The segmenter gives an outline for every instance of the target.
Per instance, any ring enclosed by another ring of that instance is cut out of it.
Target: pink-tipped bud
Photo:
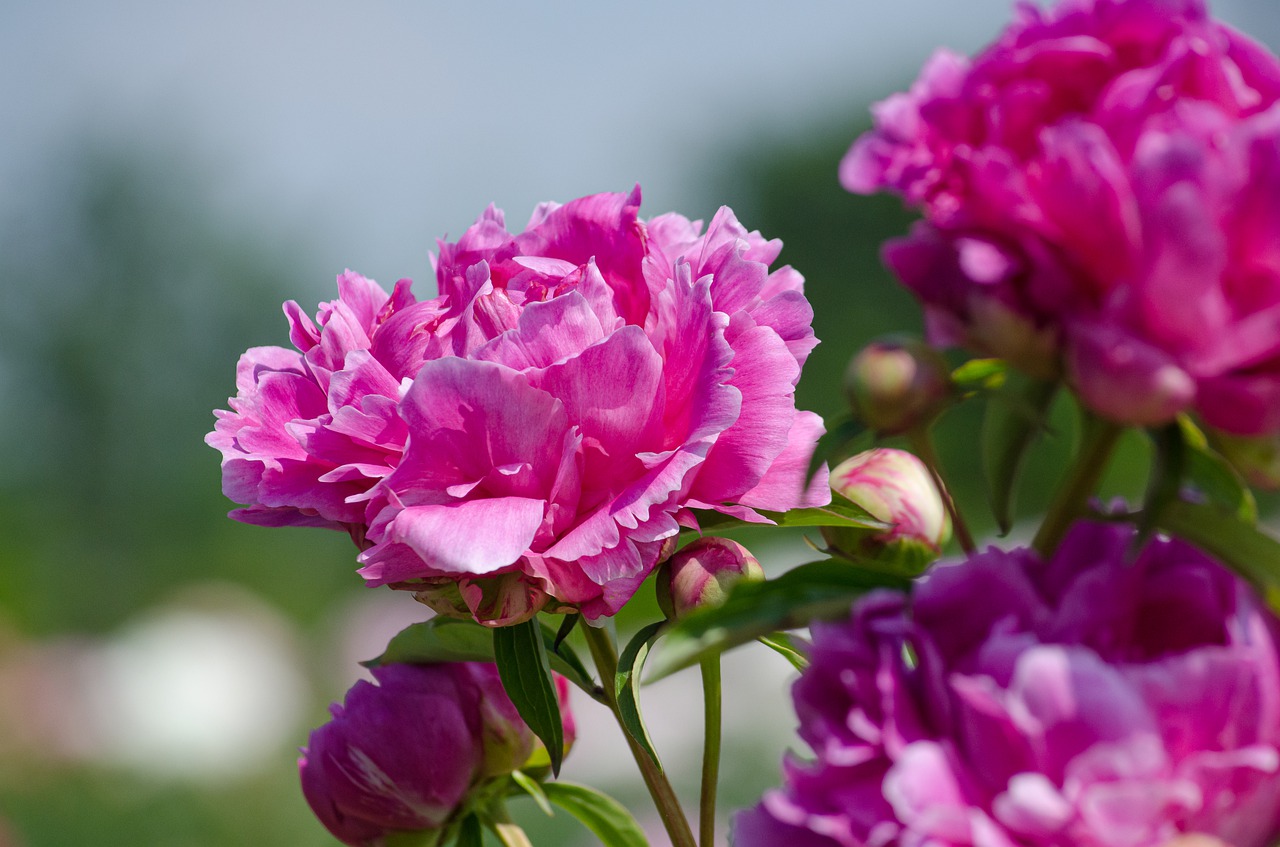
[[[949,370],[945,361],[937,351],[920,341],[904,337],[892,336],[873,341],[851,359],[845,373],[844,386],[847,398],[856,416],[876,432],[890,435],[905,432],[931,422],[950,402],[952,391]]]
[[[823,534],[831,548],[852,558],[891,561],[911,570],[920,570],[938,555],[951,536],[951,522],[941,494],[926,466],[913,454],[898,449],[878,448],[857,455],[843,462],[831,471],[830,480],[832,490],[859,505],[877,519],[892,526],[881,532],[844,528],[823,528]]]
[[[706,537],[694,541],[677,552],[659,572],[656,585],[659,605],[668,619],[677,620],[697,608],[717,606],[723,604],[732,585],[741,580],[763,581],[765,573],[756,558],[743,546],[733,541],[717,537]]]

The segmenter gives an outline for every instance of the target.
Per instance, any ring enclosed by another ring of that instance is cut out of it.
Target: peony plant
[[[1280,59],[1210,16],[1201,0],[1062,0],[1046,8],[1022,3],[1008,29],[972,60],[940,50],[910,90],[883,101],[838,170],[855,194],[891,189],[924,216],[908,235],[885,246],[883,260],[923,304],[928,340],[886,335],[851,359],[842,387],[850,414],[830,427],[795,404],[795,386],[816,340],[800,274],[777,263],[781,248],[721,209],[706,228],[675,213],[641,219],[639,190],[541,205],[518,233],[493,206],[434,258],[437,296],[420,301],[404,279],[387,290],[349,270],[314,318],[286,303],[291,347],[254,347],[240,359],[234,396],[206,440],[223,454],[223,488],[247,524],[336,528],[351,535],[364,583],[404,591],[437,614],[399,633],[308,745],[299,764],[304,794],[324,826],[347,844],[475,847],[485,827],[506,847],[530,843],[504,810],[513,797],[568,810],[610,847],[648,844],[632,814],[602,793],[557,779],[573,734],[567,687],[612,713],[674,847],[716,845],[722,652],[758,640],[793,664],[801,748],[785,758],[783,784],[733,818],[733,844],[814,847],[1277,847],[1280,833],[1280,542],[1264,529],[1250,485],[1274,485],[1280,429],[1280,190]],[[1013,496],[1056,397],[1079,413],[1078,443],[1044,515],[1012,544],[982,543],[932,440],[957,406],[983,407],[982,466],[993,525],[1014,532]],[[696,823],[675,790],[641,716],[641,684],[696,665],[703,679],[705,731]],[[1133,503],[1099,498],[1114,447],[1127,431],[1148,441],[1147,494]],[[730,536],[743,528],[805,536],[816,560],[781,573]],[[617,639],[615,617],[650,580],[664,614]]]

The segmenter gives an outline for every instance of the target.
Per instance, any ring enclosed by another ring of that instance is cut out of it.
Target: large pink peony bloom
[[[881,591],[856,604],[851,621],[816,627],[812,663],[793,689],[802,735],[817,756],[813,763],[787,762],[787,786],[735,821],[739,847],[785,844],[797,847],[951,847],[1159,847],[1183,832],[1213,835],[1236,847],[1267,847],[1280,831],[1280,673],[1276,621],[1239,577],[1177,539],[1153,539],[1134,557],[1132,528],[1080,523],[1047,564],[1028,551],[989,551],[961,562],[939,565],[918,583],[913,598]]]
[[[1039,375],[1055,372],[1063,361],[1086,404],[1122,423],[1156,424],[1192,407],[1212,426],[1241,435],[1280,431],[1280,151],[1280,61],[1258,45],[1208,17],[1203,0],[1064,0],[1048,11],[1023,3],[1011,28],[972,61],[942,50],[933,57],[912,89],[875,106],[875,128],[856,142],[841,164],[841,181],[852,192],[892,189],[925,212],[925,222],[884,250],[886,263],[925,302],[932,340],[961,344],[1013,359]]]
[[[719,211],[706,231],[677,214],[639,220],[639,190],[540,206],[525,230],[513,236],[492,207],[454,244],[442,243],[436,266],[439,297],[416,303],[402,281],[391,296],[352,273],[340,278],[340,299],[322,308],[318,329],[289,306],[296,352],[267,347],[248,351],[239,368],[239,394],[208,441],[224,453],[224,487],[229,497],[251,505],[232,516],[257,523],[343,526],[363,543],[362,572],[368,582],[418,590],[423,601],[500,624],[527,618],[549,602],[579,608],[591,618],[613,613],[631,596],[694,508],[713,509],[750,520],[764,520],[757,512],[826,502],[825,473],[804,488],[805,467],[823,427],[818,416],[794,409],[794,388],[815,340],[800,275],[789,267],[769,270],[782,245],[745,230],[727,208]]]

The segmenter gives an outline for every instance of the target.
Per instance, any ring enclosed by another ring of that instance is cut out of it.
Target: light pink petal
[[[545,505],[542,501],[515,497],[503,497],[468,501],[443,505],[409,506],[399,513],[386,529],[384,536],[385,542],[409,546],[434,572],[485,574],[501,570],[515,563],[527,550],[542,522]]]

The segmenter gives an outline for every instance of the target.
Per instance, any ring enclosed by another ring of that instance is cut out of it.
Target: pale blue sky
[[[1010,0],[801,0],[791,3],[651,1],[646,3],[362,2],[332,0],[286,3],[251,0],[187,3],[154,0],[9,2],[0,9],[0,204],[27,204],[37,184],[24,175],[82,132],[160,156],[188,150],[208,174],[211,192],[191,200],[253,225],[260,220],[315,244],[306,257],[320,296],[347,265],[388,282],[399,276],[428,277],[427,253],[441,234],[456,235],[492,200],[519,226],[537,201],[644,185],[646,214],[679,210],[702,216],[699,168],[727,141],[739,145],[745,132],[779,137],[802,132],[830,110],[854,111],[903,84],[936,45],[971,51],[990,39],[1008,17]],[[1220,15],[1274,45],[1280,32],[1272,0],[1224,0],[1214,5]]]

